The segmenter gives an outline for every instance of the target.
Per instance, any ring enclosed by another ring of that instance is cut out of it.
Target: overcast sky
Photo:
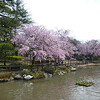
[[[50,29],[69,29],[70,31],[70,35],[77,39],[82,40],[80,41],[85,41],[93,39],[100,39],[100,0],[22,0],[24,1],[25,9],[27,9],[30,14],[31,14],[31,18],[35,21],[35,23],[39,25],[43,25]]]

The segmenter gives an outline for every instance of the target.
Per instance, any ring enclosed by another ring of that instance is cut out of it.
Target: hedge
[[[23,57],[21,56],[7,56],[7,60],[15,61],[22,60],[23,60]]]

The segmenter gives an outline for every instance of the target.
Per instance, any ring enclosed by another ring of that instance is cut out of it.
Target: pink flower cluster
[[[54,30],[48,30],[44,27],[42,26],[26,25],[24,27],[20,27],[17,31],[17,35],[14,37],[13,42],[15,42],[16,45],[20,47],[19,51],[20,55],[21,53],[22,55],[27,53],[32,55],[34,58],[34,56],[38,59],[46,58],[50,57],[48,58],[59,58],[63,60],[65,60],[66,55],[67,56],[71,56],[70,57],[74,54],[74,50],[76,50],[76,47],[71,43],[70,42],[68,38],[68,31],[66,30],[52,31]]]
[[[78,47],[79,53],[80,56],[81,54],[85,56],[100,56],[100,42],[96,40],[92,40],[85,43],[82,43],[78,44],[77,49]]]

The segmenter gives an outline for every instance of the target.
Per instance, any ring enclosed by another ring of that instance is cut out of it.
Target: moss
[[[86,86],[86,87],[90,86],[94,84],[93,82],[83,81],[79,82],[77,82],[76,85],[82,86]]]

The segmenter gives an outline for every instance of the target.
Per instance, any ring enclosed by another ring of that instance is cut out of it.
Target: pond
[[[94,67],[83,68],[79,68],[77,71],[68,73],[62,76],[59,76],[57,75],[52,78],[48,79],[41,80],[36,82],[30,81],[13,81],[5,83],[0,83],[0,100],[100,100],[100,66],[92,66]],[[95,83],[94,85],[89,87],[79,86],[78,86],[74,84],[78,81],[83,81],[81,80],[90,81],[91,81]]]

